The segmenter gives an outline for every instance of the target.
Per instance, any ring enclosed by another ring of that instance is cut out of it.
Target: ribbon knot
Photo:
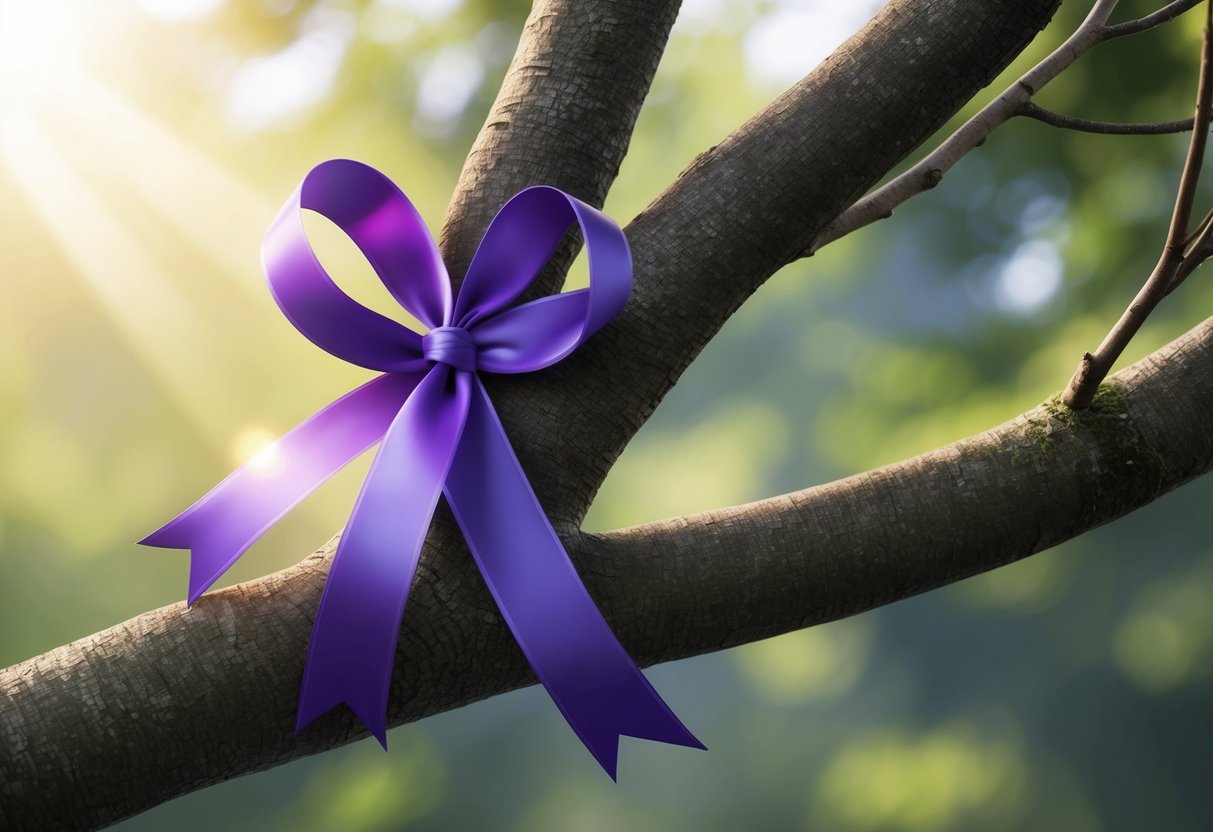
[[[140,542],[148,545],[191,549],[188,603],[193,603],[256,539],[317,486],[370,446],[380,444],[333,559],[315,619],[301,686],[295,733],[335,706],[346,703],[386,748],[386,716],[396,643],[418,557],[440,494],[444,495],[495,600],[538,678],[575,732],[612,778],[616,775],[618,739],[622,734],[703,749],[643,676],[610,630],[539,505],[478,374],[541,370],[568,355],[624,308],[630,290],[631,260],[624,234],[610,218],[558,189],[542,185],[522,190],[503,206],[487,228],[456,298],[437,248],[413,205],[387,177],[367,165],[335,159],[312,169],[268,229],[261,250],[271,293],[287,319],[317,346],[350,363],[383,373],[327,406],[278,440],[274,469],[240,468],[180,515]],[[399,304],[430,330],[425,337],[357,303],[338,288],[314,256],[300,216],[306,208],[329,218],[354,241]],[[589,259],[590,287],[514,306],[574,222],[581,228]]]
[[[477,348],[471,335],[467,330],[457,327],[436,327],[421,338],[422,356],[428,361],[444,364],[459,370],[474,371],[477,366]]]

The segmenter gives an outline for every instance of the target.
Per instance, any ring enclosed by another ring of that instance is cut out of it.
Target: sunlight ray
[[[276,214],[279,206],[110,86],[82,75],[73,77],[71,95],[53,96],[54,105],[39,110],[39,118],[55,136],[76,136],[87,130],[89,142],[72,142],[62,150],[76,164],[93,173],[112,176],[115,170],[121,171],[124,185],[129,186],[219,267],[224,276],[260,301],[265,296],[258,257],[261,235]]]
[[[51,150],[45,134],[31,118],[11,113],[0,124],[0,157],[78,276],[169,396],[178,404],[201,436],[218,448],[226,444],[227,437],[222,425],[234,423],[234,414],[224,413],[227,383],[220,363],[206,359],[208,342],[214,338],[185,297],[119,221],[107,209],[85,181]]]

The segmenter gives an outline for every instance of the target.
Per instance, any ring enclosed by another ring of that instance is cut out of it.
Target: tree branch
[[[522,188],[536,184],[550,184],[600,208],[624,158],[637,117],[661,57],[681,0],[611,0],[602,3],[579,0],[537,0],[524,26],[522,36],[504,82],[482,128],[467,157],[447,212],[440,243],[444,261],[457,286],[489,221],[504,202]],[[571,240],[564,245],[530,291],[531,296],[556,291],[578,248]]]
[[[1094,409],[1078,414],[1051,402],[990,430],[907,461],[782,497],[576,540],[571,548],[586,584],[621,641],[642,666],[712,651],[870,609],[1017,560],[1121,516],[1213,468],[1213,323],[1212,319],[1114,377]],[[0,792],[6,829],[87,829],[142,808],[141,790],[162,799],[187,790],[196,778],[256,770],[365,735],[345,713],[331,719],[328,732],[289,739],[309,619],[325,573],[325,551],[286,571],[204,596],[191,610],[178,602],[0,672],[0,739],[10,752],[0,759]],[[535,682],[501,621],[472,620],[451,631],[466,593],[483,591],[468,586],[450,594],[444,608],[407,618],[409,686],[396,689],[395,719],[414,719]],[[97,801],[119,778],[133,785],[120,805]]]
[[[690,167],[629,229],[636,269],[636,292],[626,311],[570,359],[530,377],[490,378],[494,401],[533,486],[597,599],[623,592],[621,563],[601,561],[575,528],[615,457],[709,338],[754,289],[805,246],[820,228],[933,132],[1004,67],[1048,20],[1058,0],[895,0],[817,70]],[[296,738],[291,731],[308,635],[333,548],[332,543],[296,567],[205,596],[190,610],[178,603],[0,672],[0,803],[4,829],[84,829],[115,821],[185,792],[352,741],[366,734],[347,711],[334,711]],[[428,538],[404,619],[392,689],[389,724],[397,725],[527,684],[533,678],[445,512],[440,512]],[[464,248],[462,223],[482,223],[498,201],[487,182],[495,161],[485,156],[469,164],[453,207],[443,251],[456,262]],[[524,160],[502,174],[526,180],[499,186],[504,196],[537,177],[571,188],[559,175],[574,138],[536,128],[532,140],[553,150],[550,163],[520,135],[493,152]],[[637,637],[647,625],[607,602],[603,610],[642,662],[670,649]],[[679,629],[656,638],[695,637]],[[689,653],[709,649],[688,641]]]
[[[1159,261],[1139,292],[1093,353],[1084,353],[1063,395],[1064,404],[1079,411],[1090,405],[1101,382],[1150,314],[1167,294],[1208,255],[1204,252],[1209,226],[1197,234],[1191,252],[1187,251],[1191,213],[1202,166],[1213,105],[1213,0],[1208,0],[1206,7],[1206,25],[1203,36],[1194,120],[1198,128],[1193,131],[1178,189],[1171,221]]]
[[[826,224],[929,136],[1005,67],[1047,23],[1058,3],[1051,0],[894,0],[816,69],[713,148],[699,156],[666,191],[627,227],[636,272],[633,296],[623,314],[596,335],[596,346],[535,375],[510,377],[508,387],[532,389],[537,398],[555,378],[558,397],[569,404],[538,415],[503,398],[503,419],[542,419],[543,435],[559,437],[558,444],[523,462],[541,495],[551,494],[552,504],[574,530],[614,460],[687,366],[722,325],[765,280],[796,257]]]
[[[607,609],[619,610],[615,625],[644,661],[660,662],[737,645],[861,612],[1001,566],[1048,548],[1118,518],[1213,468],[1213,317],[1174,342],[1109,379],[1090,411],[1072,412],[1055,399],[995,428],[909,460],[810,489],[745,505],[653,523],[600,536],[587,542],[586,561],[609,564],[614,578],[594,584]]]
[[[1103,135],[1159,135],[1192,131],[1194,122],[1192,118],[1165,122],[1123,123],[1091,120],[1057,113],[1038,106],[1034,102],[1028,101],[1019,108],[1015,115],[1030,118],[1057,128]]]

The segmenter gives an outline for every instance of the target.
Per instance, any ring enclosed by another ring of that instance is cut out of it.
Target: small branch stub
[[[1084,352],[1077,368],[1062,396],[1062,400],[1065,405],[1073,410],[1083,410],[1089,407],[1098,388],[1098,383],[1092,385],[1089,380],[1097,375],[1102,378],[1106,373],[1099,373],[1096,369],[1096,358],[1089,352]]]

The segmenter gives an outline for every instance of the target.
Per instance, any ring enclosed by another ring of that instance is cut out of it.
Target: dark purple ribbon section
[[[439,494],[444,493],[489,588],[531,667],[575,732],[613,779],[620,734],[704,749],[671,711],[621,646],[591,599],[525,477],[478,374],[538,371],[564,358],[623,309],[631,288],[631,258],[624,234],[608,216],[551,186],[527,187],[504,205],[490,224],[454,300],[443,261],[420,216],[405,195],[380,171],[351,160],[331,160],[312,169],[266,232],[262,261],[276,302],[293,325],[317,346],[348,362],[384,373],[318,412],[277,441],[272,467],[245,465],[141,544],[191,550],[189,596],[191,605],[267,529],[329,476],[382,439],[335,555],[314,624],[301,689],[295,733],[339,703],[346,703],[386,748],[386,715],[395,648],[407,596]],[[352,238],[399,304],[431,331],[423,336],[357,303],[340,290],[320,265],[303,231],[302,208],[324,215]],[[573,222],[579,224],[589,256],[590,287],[514,306]]]

